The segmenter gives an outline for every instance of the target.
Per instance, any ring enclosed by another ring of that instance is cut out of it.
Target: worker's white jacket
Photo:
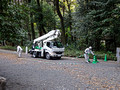
[[[24,50],[19,46],[17,46],[17,52]]]
[[[88,48],[86,48],[84,52],[86,54],[90,54],[90,52],[93,56],[95,54],[92,52],[93,51]]]

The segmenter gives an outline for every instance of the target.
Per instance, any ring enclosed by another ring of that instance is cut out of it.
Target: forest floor
[[[120,64],[119,64],[115,61],[109,61],[105,62],[102,60],[97,60],[100,62],[96,64],[89,63],[85,63],[84,58],[79,58],[63,57],[59,60],[47,60],[43,58],[32,58],[31,55],[23,53],[22,58],[18,58],[18,57],[15,51],[4,50],[0,49],[0,76],[2,76],[6,78],[7,79],[7,83],[6,88],[8,90],[120,90]]]

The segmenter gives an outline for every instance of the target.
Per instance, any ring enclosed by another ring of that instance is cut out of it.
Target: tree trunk
[[[70,31],[73,31],[72,30],[72,19],[70,7],[71,5],[71,0],[70,0],[70,4],[68,1],[69,0],[65,0],[67,1],[67,4],[69,12],[69,23]],[[73,42],[73,37],[72,32],[70,33],[71,35],[71,39]]]
[[[20,5],[20,1],[18,0],[18,5]]]
[[[28,32],[28,38],[31,42],[31,34],[29,26],[29,17],[26,21],[27,25],[26,23],[26,28]]]
[[[113,38],[114,44],[114,53],[116,50],[117,46],[116,41],[116,37],[114,33],[114,40]]]
[[[5,46],[6,46],[6,43],[4,39],[2,45]]]
[[[3,8],[1,4],[0,7],[0,13],[3,14]],[[1,1],[0,1],[1,3],[3,2]]]
[[[66,5],[63,5],[63,12],[63,16],[64,18],[65,6]],[[63,0],[63,4],[65,3],[65,0]]]
[[[44,33],[45,35],[46,33],[44,26],[42,26],[42,29]]]
[[[98,51],[100,50],[100,39],[96,39],[95,46],[95,50]]]
[[[30,16],[31,22],[30,20],[31,27],[32,37],[33,41],[35,38],[35,33],[33,21],[33,16],[32,12],[30,12]],[[31,3],[31,0],[27,0],[28,3]],[[29,31],[28,34],[30,34]],[[29,35],[30,36],[31,38],[31,35]]]
[[[43,20],[42,7],[40,5],[44,2],[41,0],[41,4],[39,0],[37,0],[37,4],[39,8],[38,7],[38,12],[42,12],[41,13],[39,16],[39,22],[36,24],[38,24],[39,36],[42,36],[44,31],[45,35],[46,33],[46,32],[44,28],[44,25],[39,23],[43,21]]]
[[[42,13],[42,9],[40,6],[40,2],[41,1],[37,0],[37,4],[39,8],[38,11],[41,12],[41,14],[39,16],[39,23],[36,24],[38,24],[39,36],[42,36],[42,24],[41,26],[40,21],[42,21],[42,16],[43,18]]]
[[[56,7],[57,13],[59,17],[61,22],[62,34],[62,41],[65,46],[66,41],[65,32],[64,24],[64,20],[59,8],[59,0],[56,0]]]
[[[35,38],[35,34],[34,25],[32,19],[33,21],[33,16],[31,12],[30,14],[31,21],[31,25],[32,37],[33,41]]]
[[[56,30],[56,21],[54,19],[54,30]],[[56,10],[55,5],[55,0],[54,0],[53,4],[54,2],[54,15]]]

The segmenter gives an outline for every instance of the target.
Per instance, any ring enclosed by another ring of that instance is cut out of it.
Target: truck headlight
[[[51,55],[55,55],[56,53],[55,52],[51,52]]]

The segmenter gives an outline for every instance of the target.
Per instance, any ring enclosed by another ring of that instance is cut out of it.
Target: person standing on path
[[[94,54],[92,51],[92,47],[90,45],[90,47],[85,49],[84,53],[85,61],[86,63],[90,63],[89,58],[89,56],[90,52],[93,56]]]
[[[17,49],[18,57],[21,57],[22,53],[22,49],[23,50],[20,46],[17,46]]]

